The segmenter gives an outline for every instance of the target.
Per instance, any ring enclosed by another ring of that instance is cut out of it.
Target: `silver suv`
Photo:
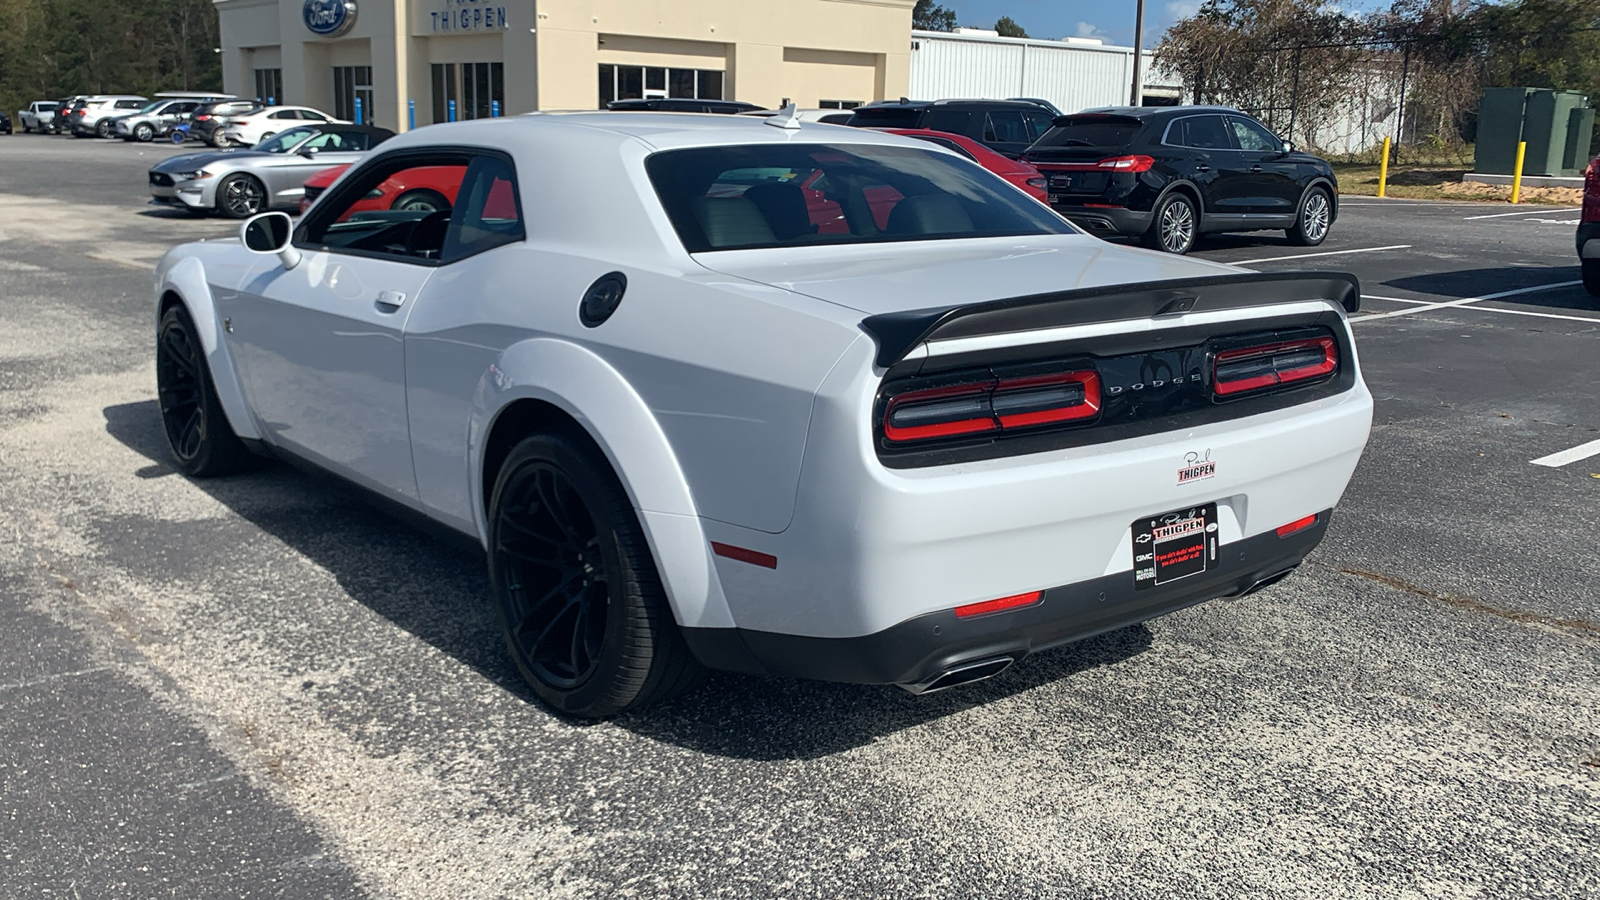
[[[202,106],[209,102],[234,99],[232,95],[194,92],[163,92],[156,95],[156,100],[131,114],[124,114],[108,117],[112,133],[126,141],[149,142],[155,138],[170,133],[173,127],[187,120]]]
[[[91,136],[112,137],[111,117],[137,111],[149,103],[148,98],[135,95],[90,95],[75,105],[70,121],[71,131],[74,137],[86,137]]]

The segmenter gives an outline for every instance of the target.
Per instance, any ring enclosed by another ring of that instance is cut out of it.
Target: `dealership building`
[[[225,89],[241,96],[315,107],[353,120],[359,102],[363,121],[397,130],[455,118],[464,119],[541,110],[592,109],[614,99],[661,97],[732,99],[773,107],[788,99],[804,107],[850,107],[862,102],[905,95],[909,89],[911,11],[915,0],[394,0],[214,0],[220,17]]]

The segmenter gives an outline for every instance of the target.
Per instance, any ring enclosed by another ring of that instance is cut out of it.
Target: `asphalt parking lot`
[[[1600,304],[1578,286],[1571,209],[1348,198],[1325,246],[1297,249],[1275,234],[1205,240],[1198,255],[1267,270],[1319,268],[1356,272],[1367,295],[1354,331],[1377,406],[1372,441],[1323,546],[1294,577],[1243,600],[1215,602],[1027,660],[993,681],[938,694],[724,675],[660,709],[587,726],[553,717],[519,683],[493,629],[481,559],[412,530],[344,493],[283,467],[199,484],[170,468],[154,399],[150,267],[173,242],[235,233],[234,224],[146,208],[145,168],[178,148],[18,135],[0,139],[0,499],[10,537],[0,547],[0,897],[1579,897],[1600,893],[1600,454],[1557,464],[1600,436]]]

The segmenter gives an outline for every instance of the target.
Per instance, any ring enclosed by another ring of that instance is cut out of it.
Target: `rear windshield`
[[[689,252],[768,247],[1075,233],[1064,220],[979,166],[946,153],[916,148],[874,145],[764,144],[664,151],[646,160],[648,174],[678,235]]]
[[[916,126],[923,110],[918,108],[891,107],[881,108],[857,108],[846,124],[857,127],[886,127],[909,128]]]
[[[1106,116],[1068,117],[1055,118],[1053,126],[1037,140],[1036,147],[1086,147],[1112,149],[1122,148],[1131,143],[1141,124],[1137,119]]]

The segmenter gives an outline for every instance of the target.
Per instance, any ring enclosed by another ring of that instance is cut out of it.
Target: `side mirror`
[[[302,255],[291,245],[292,225],[290,217],[284,212],[267,212],[252,217],[241,226],[241,241],[250,252],[261,254],[272,254],[278,256],[285,269],[292,269],[301,261]]]
[[[1294,143],[1289,140],[1283,140],[1283,152],[1287,154],[1290,153],[1294,153],[1296,150]]]
[[[307,147],[298,151],[298,155],[308,159],[314,159],[319,152],[316,147]]]

